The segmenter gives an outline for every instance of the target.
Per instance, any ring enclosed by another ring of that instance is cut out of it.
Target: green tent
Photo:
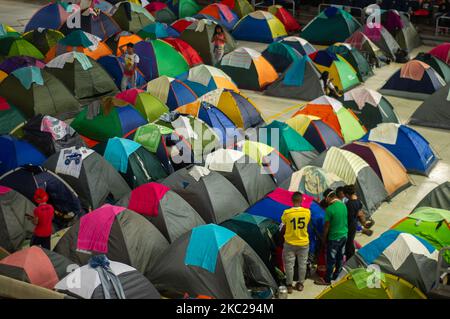
[[[80,104],[62,82],[48,72],[33,66],[18,69],[13,72],[0,83],[0,96],[5,98],[16,107],[28,118],[38,114],[51,115],[60,119],[66,119],[71,117],[78,112],[80,108]]]
[[[178,18],[192,17],[195,15],[201,10],[201,6],[197,4],[198,3],[194,0],[172,0],[168,2],[169,8],[171,8],[172,9],[174,13],[178,14]]]
[[[318,299],[426,299],[426,296],[417,288],[412,285],[408,282],[396,276],[382,273],[375,273],[366,269],[358,268],[353,270],[336,284],[333,284],[316,297]],[[372,283],[377,280],[379,283],[378,287],[375,282],[373,287],[368,286],[368,283]]]
[[[13,37],[13,36],[6,37],[0,38],[0,56],[10,57],[13,56],[26,56],[33,57],[37,59],[44,59],[44,55],[32,44],[26,40],[22,38]]]
[[[414,60],[418,60],[423,62],[427,64],[433,68],[445,81],[446,83],[450,83],[450,66],[438,58],[428,53],[426,53],[420,52],[414,59]]]
[[[392,229],[412,234],[424,239],[438,250],[444,247],[450,246],[450,211],[446,210],[429,207],[420,207],[407,217],[403,219],[393,226]],[[450,253],[448,250],[444,256],[444,257],[450,264]]]
[[[157,120],[163,113],[169,112],[169,108],[162,102],[160,100],[149,93],[143,92],[138,94],[136,98],[135,107],[148,122],[152,122]]]
[[[353,47],[349,44],[343,43],[337,43],[327,48],[329,49],[326,49],[335,54],[343,57],[355,70],[360,81],[363,82],[370,77],[374,75],[373,71],[369,63],[359,50]]]
[[[285,43],[281,42],[273,42],[262,52],[262,56],[275,68],[278,73],[282,73],[294,62],[299,60],[303,56],[291,46]]]
[[[312,145],[301,135],[287,124],[275,120],[270,124],[259,129],[258,134],[258,140],[262,143],[274,147],[285,157],[295,164],[298,169],[309,164],[310,161],[317,157],[318,153]]]
[[[336,42],[343,42],[355,32],[360,27],[360,23],[349,13],[343,9],[331,6],[327,8],[323,11],[304,27],[300,35],[304,39],[314,44],[330,45]]]
[[[16,107],[6,101],[4,98],[0,97],[0,135],[8,134],[9,133],[20,124],[26,121],[25,117],[23,115]]]
[[[136,33],[147,25],[155,21],[154,17],[144,8],[139,4],[123,1],[116,4],[116,10],[112,16],[122,30],[131,32]]]
[[[49,29],[36,29],[31,31],[24,33],[22,37],[26,40],[32,44],[45,55],[50,49],[57,44],[57,42],[64,38],[64,34],[60,31]]]

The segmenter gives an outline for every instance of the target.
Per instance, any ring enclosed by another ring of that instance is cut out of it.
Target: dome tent
[[[113,55],[118,56],[122,55],[122,52],[120,48],[121,47],[129,43],[134,44],[144,40],[141,37],[135,34],[131,33],[127,31],[123,31],[114,35],[113,35],[104,41],[111,50]]]
[[[291,14],[287,9],[280,5],[273,5],[267,8],[267,10],[280,20],[283,24],[287,32],[293,32],[298,31],[302,28],[301,27],[297,21]]]
[[[246,0],[223,0],[219,3],[226,5],[231,8],[234,12],[236,12],[239,17],[240,18],[241,18],[254,11],[254,9],[250,3]]]
[[[155,1],[156,2],[151,2],[145,6],[145,9],[154,17],[156,21],[169,24],[177,20],[176,16],[168,6],[167,4],[163,2]]]
[[[283,23],[270,12],[258,10],[259,11],[252,12],[241,18],[234,28],[232,34],[235,39],[247,41],[267,43],[271,43],[279,40],[283,37],[288,35]]]
[[[139,4],[133,3],[126,1],[116,3],[115,7],[115,11],[111,17],[115,20],[122,30],[128,31],[136,33],[144,27],[149,24],[155,21],[154,17],[144,8]]]
[[[429,207],[447,210],[450,210],[450,181],[441,184],[437,186],[426,195],[416,206],[414,210],[420,207]]]
[[[65,35],[59,31],[51,29],[39,29],[41,28],[24,33],[22,36],[23,38],[34,45],[41,53],[45,55],[58,41],[62,39]]]
[[[184,41],[178,38],[172,37],[167,37],[163,39],[163,40],[171,45],[180,53],[181,53],[188,63],[190,68],[203,63],[203,61],[198,53],[191,45]]]
[[[195,0],[170,0],[166,2],[171,10],[180,18],[191,17],[193,16],[200,11],[201,7],[199,6]]]
[[[426,64],[430,65],[442,78],[446,83],[450,83],[450,66],[445,63],[438,58],[428,53],[426,53],[420,52],[414,59],[414,60],[418,60],[423,62]]]
[[[9,133],[20,124],[26,121],[24,115],[13,105],[7,101],[7,100],[0,96],[0,135],[7,134]]]
[[[366,81],[370,77],[374,75],[371,67],[369,63],[359,50],[346,43],[336,43],[333,45],[328,47],[327,50],[335,54],[339,54],[341,56],[353,67],[357,74],[359,80],[362,82]]]
[[[229,7],[224,4],[218,3],[212,3],[202,9],[198,13],[199,15],[203,15],[207,17],[211,17],[221,25],[231,31],[235,25],[239,21],[238,17]]]
[[[381,22],[384,27],[390,32],[397,42],[402,49],[410,52],[414,49],[422,44],[420,37],[416,29],[410,19],[406,14],[391,9],[381,13]]]
[[[448,42],[444,43],[443,43],[435,47],[429,51],[430,54],[438,58],[442,61],[446,63],[448,65],[450,65],[450,43]]]
[[[167,105],[171,109],[169,110],[174,110],[179,107],[186,104],[196,101],[197,95],[185,84],[179,80],[165,76],[161,76],[147,83],[147,92],[151,94]]]
[[[177,31],[169,25],[164,23],[159,22],[155,22],[153,23],[148,25],[144,27],[139,31],[137,33],[141,38],[146,39],[154,40],[155,39],[162,39],[170,37],[175,37],[176,39],[180,35],[178,31]]]
[[[297,50],[281,41],[277,41],[270,44],[262,53],[263,57],[275,68],[278,73],[282,73],[293,63],[303,57]]]
[[[392,35],[380,24],[375,23],[369,27],[368,25],[364,25],[357,31],[360,31],[372,41],[376,46],[380,48],[384,55],[392,61],[396,61],[396,54],[400,47],[399,45]]]
[[[361,31],[357,31],[344,41],[349,44],[353,47],[359,50],[369,63],[372,66],[381,67],[382,65],[381,59],[385,60],[386,59],[385,55],[380,48],[376,45]]]
[[[303,56],[309,55],[317,51],[308,41],[300,37],[296,36],[289,36],[280,40],[281,43],[291,46],[293,48],[299,53]]]
[[[65,3],[59,1],[57,2],[53,2],[46,5],[37,10],[28,22],[25,27],[25,32],[31,31],[40,28],[52,29],[56,30],[60,28],[65,22],[70,15],[74,14],[76,9],[74,6],[65,4]]]

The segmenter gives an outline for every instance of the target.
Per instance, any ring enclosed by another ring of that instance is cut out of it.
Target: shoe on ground
[[[304,285],[302,283],[298,282],[295,287],[297,291],[301,291],[299,292],[303,291],[304,287]]]
[[[366,227],[364,228],[370,229],[373,225],[374,227],[375,221],[372,219],[371,219],[367,221],[364,226]]]
[[[287,286],[287,288],[288,294],[292,294],[294,289],[292,285],[291,285]]]
[[[327,282],[322,278],[318,279],[320,280],[316,280],[315,279],[314,284],[318,285],[327,286],[331,285],[331,282]]]
[[[363,229],[362,233],[370,237],[371,236],[373,235],[373,231],[369,229]]]

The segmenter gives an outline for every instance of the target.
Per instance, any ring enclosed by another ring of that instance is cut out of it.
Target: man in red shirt
[[[36,245],[50,250],[50,241],[52,233],[52,222],[54,215],[54,210],[53,205],[47,204],[48,199],[48,195],[43,188],[38,188],[34,195],[34,200],[38,206],[34,210],[34,216],[30,216],[35,227],[31,241],[30,246]]]

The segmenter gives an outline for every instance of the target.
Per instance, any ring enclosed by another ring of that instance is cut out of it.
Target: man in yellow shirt
[[[297,258],[298,266],[298,281],[295,288],[299,291],[302,291],[304,287],[304,282],[306,274],[309,249],[309,242],[308,227],[311,217],[311,211],[307,208],[301,207],[302,201],[302,194],[298,192],[295,192],[292,197],[293,207],[289,209],[285,210],[281,218],[283,228],[285,229],[284,236],[285,241],[283,251],[283,260],[286,276],[286,282],[288,293],[293,293],[293,280],[295,261]]]

